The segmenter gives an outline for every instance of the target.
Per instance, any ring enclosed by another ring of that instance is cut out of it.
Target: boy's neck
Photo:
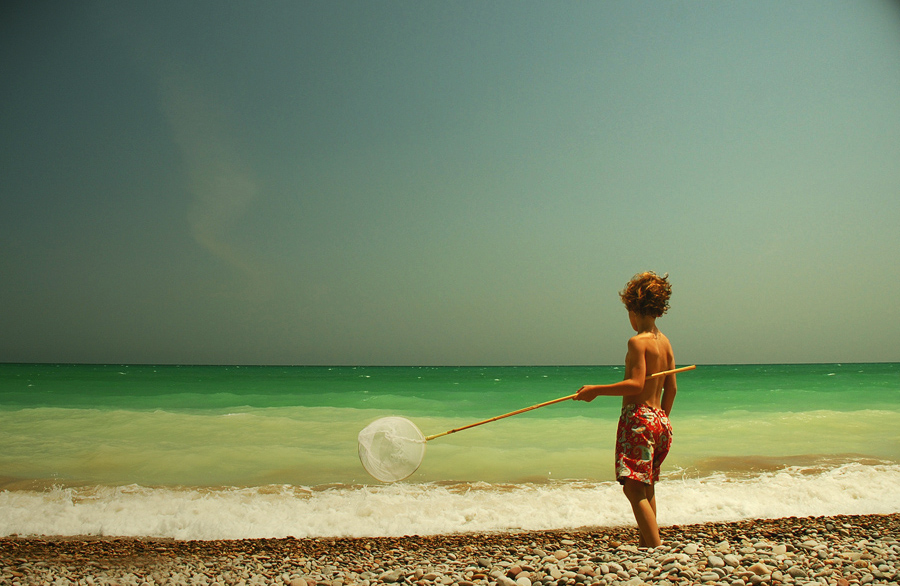
[[[658,331],[655,324],[655,317],[647,316],[634,313],[633,326],[637,334],[652,333],[657,333]]]

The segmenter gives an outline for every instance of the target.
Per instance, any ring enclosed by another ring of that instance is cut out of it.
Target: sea
[[[590,403],[565,401],[430,440],[417,472],[401,482],[383,483],[368,475],[358,459],[358,433],[382,417],[406,417],[427,437],[571,394],[582,385],[621,381],[621,366],[388,367],[0,364],[0,536],[21,535],[158,537],[191,540],[297,537],[361,537],[561,529],[634,525],[631,510],[614,477],[613,454],[621,398],[599,398]],[[671,416],[675,439],[656,490],[661,526],[747,519],[900,512],[900,363],[863,364],[703,365],[678,375],[678,393]]]

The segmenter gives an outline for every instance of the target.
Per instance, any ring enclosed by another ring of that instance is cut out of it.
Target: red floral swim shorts
[[[623,407],[618,424],[616,447],[616,478],[623,485],[626,479],[633,479],[646,484],[655,483],[659,478],[661,465],[669,451],[672,441],[672,426],[664,411],[645,405],[630,404]]]

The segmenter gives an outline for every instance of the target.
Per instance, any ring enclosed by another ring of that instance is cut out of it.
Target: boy
[[[661,545],[656,515],[654,484],[659,478],[660,467],[671,446],[672,430],[668,417],[672,408],[676,392],[675,374],[654,378],[647,378],[650,374],[676,368],[673,350],[668,339],[656,327],[655,320],[668,310],[671,288],[666,275],[660,277],[652,272],[644,272],[634,276],[620,294],[636,336],[629,338],[625,364],[625,377],[623,381],[608,385],[587,385],[579,389],[574,399],[590,402],[598,396],[623,396],[622,410],[618,425],[616,448],[616,475],[632,507],[640,532],[640,546],[655,547]]]

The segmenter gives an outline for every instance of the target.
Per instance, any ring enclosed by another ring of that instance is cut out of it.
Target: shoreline
[[[859,515],[746,520],[660,528],[664,546],[655,549],[637,548],[637,527],[586,527],[568,530],[499,532],[424,536],[183,541],[166,538],[17,536],[0,537],[0,583],[15,586],[30,584],[271,584],[297,586],[370,586],[378,584],[401,584],[423,586],[476,585],[523,586],[586,586],[658,584],[662,586],[710,583],[737,586],[741,584],[897,584],[900,579],[900,513],[884,515]]]

